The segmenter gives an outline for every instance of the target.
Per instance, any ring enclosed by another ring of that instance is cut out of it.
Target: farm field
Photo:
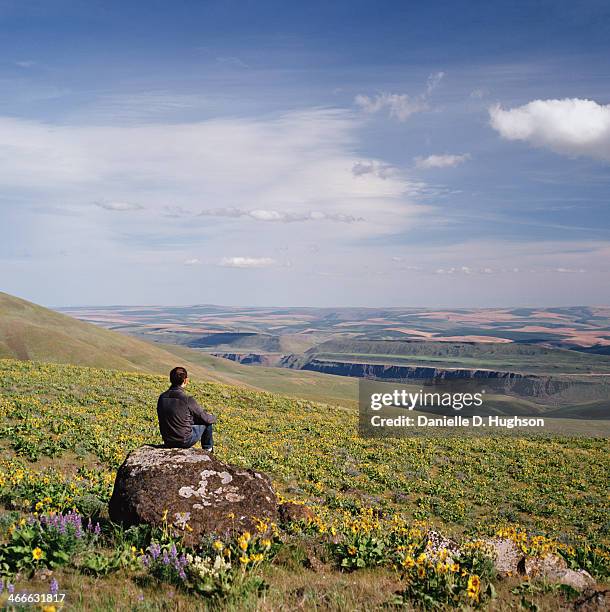
[[[335,339],[352,339],[449,342],[500,343],[524,343],[565,348],[604,350],[610,346],[610,309],[606,307],[523,308],[480,308],[441,310],[425,308],[241,308],[211,305],[175,306],[143,306],[69,307],[60,310],[77,318],[125,333],[136,334],[152,340],[204,348],[214,347],[218,350],[237,348],[267,352],[299,353],[325,341]]]
[[[204,407],[218,415],[216,454],[220,460],[268,472],[281,496],[306,503],[315,511],[316,519],[265,539],[253,535],[254,556],[236,570],[226,570],[232,585],[222,601],[182,588],[180,580],[147,571],[140,562],[150,544],[150,533],[117,531],[107,524],[105,510],[116,470],[129,451],[145,443],[160,443],[154,407],[158,394],[167,387],[164,377],[149,374],[0,359],[0,442],[3,458],[0,464],[1,539],[0,568],[24,566],[15,588],[33,592],[41,579],[39,572],[28,582],[26,570],[39,568],[55,554],[54,579],[82,606],[85,597],[99,609],[115,609],[120,604],[135,609],[172,609],[192,609],[221,601],[237,609],[272,609],[283,601],[289,609],[299,609],[316,599],[324,609],[364,609],[395,601],[399,591],[411,602],[433,601],[442,606],[491,606],[493,590],[502,606],[536,603],[544,609],[556,609],[570,593],[543,587],[526,589],[515,579],[499,583],[476,556],[463,560],[463,567],[448,587],[448,571],[420,564],[413,575],[406,553],[419,547],[423,525],[430,525],[463,542],[502,530],[533,550],[540,546],[559,551],[574,567],[584,567],[603,583],[609,574],[608,476],[610,465],[608,440],[576,438],[536,439],[521,438],[369,440],[357,435],[357,412],[353,409],[198,380],[188,388]],[[94,526],[83,541],[52,540],[33,548],[27,537],[44,515],[75,510]],[[55,551],[73,545],[68,561]],[[239,540],[221,545],[239,550]]]

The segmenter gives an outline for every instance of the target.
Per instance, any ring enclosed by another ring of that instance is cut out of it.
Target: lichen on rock
[[[184,531],[185,543],[196,544],[204,535],[213,533],[222,535],[255,527],[255,518],[276,521],[278,514],[277,499],[268,476],[250,469],[239,468],[222,462],[206,452],[198,448],[178,449],[150,446],[144,446],[132,451],[118,471],[108,510],[113,521],[129,525],[144,523],[160,526],[164,521],[169,522],[176,528]]]

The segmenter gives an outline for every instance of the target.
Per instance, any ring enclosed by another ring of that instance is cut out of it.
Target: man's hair
[[[187,370],[183,367],[176,367],[170,371],[170,380],[173,386],[181,386],[187,378],[188,376]]]

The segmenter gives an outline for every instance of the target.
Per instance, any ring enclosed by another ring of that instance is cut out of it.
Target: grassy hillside
[[[166,374],[177,364],[187,367],[193,379],[211,380],[321,401],[330,401],[346,405],[354,405],[357,397],[357,381],[327,375],[266,368],[251,368],[202,354],[196,350],[170,345],[165,346],[144,341],[90,324],[0,292],[0,357],[79,365],[149,373]]]
[[[267,593],[249,590],[233,609],[320,609],[370,609],[392,600],[395,592],[410,584],[409,597],[421,602],[442,602],[443,609],[462,603],[486,606],[487,591],[467,596],[466,581],[476,567],[468,560],[448,592],[444,570],[423,564],[412,574],[408,550],[417,549],[423,524],[432,524],[457,538],[494,533],[500,528],[530,546],[530,536],[547,536],[531,540],[531,545],[559,551],[573,566],[584,567],[602,579],[610,572],[607,478],[610,468],[608,440],[571,439],[455,438],[428,440],[420,438],[369,440],[357,435],[357,414],[353,410],[208,382],[193,384],[189,389],[201,403],[219,416],[216,438],[219,459],[268,472],[281,494],[308,503],[318,515],[308,526],[274,536],[271,556],[248,562],[239,572],[240,580],[265,580],[269,586]],[[20,528],[19,518],[30,511],[47,512],[72,508],[103,522],[115,471],[128,451],[144,443],[159,443],[154,404],[166,381],[160,376],[0,359],[0,443],[4,453],[0,466],[0,501],[4,506],[0,520],[5,542],[28,527],[26,520]],[[138,561],[138,547],[147,547],[141,532],[126,534],[104,527],[100,538],[54,573],[63,589],[78,600],[71,604],[100,609],[169,609],[201,609],[203,599],[146,572]],[[560,608],[563,590],[523,590],[516,581],[495,584],[506,607],[551,597],[548,609]],[[495,581],[477,565],[482,581]],[[338,568],[362,567],[348,576]],[[35,577],[27,588],[43,588]]]
[[[175,356],[161,348],[152,344],[100,328],[39,306],[27,301],[0,292],[0,357],[11,357],[16,359],[75,364],[124,370],[133,370],[152,373],[166,373],[177,364]],[[208,372],[203,366],[194,364],[190,366],[197,375],[217,379],[212,372]]]

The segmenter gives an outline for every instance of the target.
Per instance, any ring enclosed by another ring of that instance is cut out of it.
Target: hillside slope
[[[0,292],[0,357],[117,369],[166,374],[176,363],[175,355],[155,345],[83,322],[16,297]],[[194,375],[225,382],[229,381],[201,365],[192,363],[182,357],[182,364],[191,369]]]
[[[206,355],[197,350],[176,346],[166,346],[145,341],[100,327],[48,309],[19,298],[0,292],[0,358],[7,358],[69,364],[130,371],[167,374],[172,367],[179,364],[187,367],[192,377],[314,400],[354,406],[357,396],[357,380],[317,373],[268,368],[251,368]]]

